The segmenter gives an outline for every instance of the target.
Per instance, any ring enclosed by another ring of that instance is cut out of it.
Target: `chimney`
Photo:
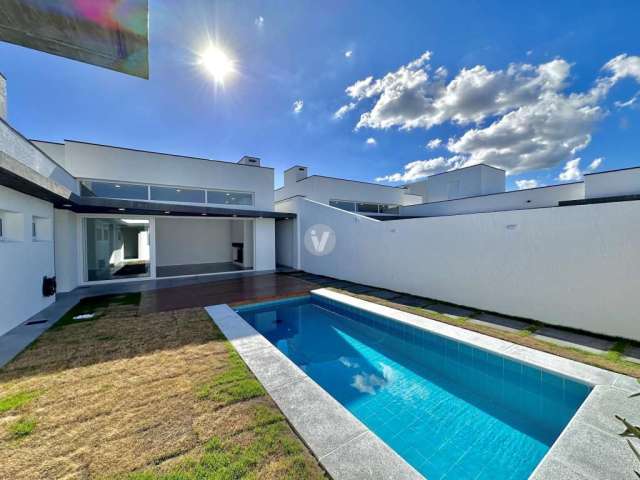
[[[304,166],[296,165],[284,171],[284,181],[285,185],[292,184],[305,178],[308,176],[308,168]]]
[[[256,157],[247,156],[243,156],[238,163],[240,164],[247,165],[256,166],[260,166],[260,158]]]
[[[0,118],[6,121],[7,119],[7,97],[6,82],[6,78],[0,72]]]

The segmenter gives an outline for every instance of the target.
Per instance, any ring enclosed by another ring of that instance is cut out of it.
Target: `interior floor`
[[[200,275],[205,274],[229,272],[245,270],[250,270],[250,267],[244,267],[233,262],[219,262],[217,263],[187,264],[183,265],[178,265],[160,266],[156,267],[156,276],[160,278],[163,277],[167,277],[187,275]]]

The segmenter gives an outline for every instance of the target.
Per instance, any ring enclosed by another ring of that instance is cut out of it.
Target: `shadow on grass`
[[[140,293],[87,298],[70,310],[48,331],[42,335],[8,364],[0,370],[0,384],[14,380],[146,355],[156,352],[176,350],[188,345],[199,345],[214,341],[222,341],[226,338],[214,325],[203,309],[188,309],[143,315],[139,314],[138,308]],[[74,316],[95,312],[93,319],[73,320]]]
[[[141,293],[137,292],[115,295],[107,295],[85,298],[73,307],[54,324],[52,329],[58,329],[71,324],[75,324],[88,321],[94,321],[104,316],[112,307],[125,306],[138,307],[140,303]],[[74,319],[75,316],[93,314],[93,317],[81,319]]]

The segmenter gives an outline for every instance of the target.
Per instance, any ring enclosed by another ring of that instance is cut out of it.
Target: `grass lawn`
[[[189,309],[156,314],[138,315],[138,295],[122,295],[89,300],[78,306],[0,372],[0,478],[21,479],[89,478],[146,480],[165,479],[279,479],[324,478],[325,474],[289,426],[275,405],[232,348],[202,309]],[[92,320],[73,321],[72,316],[89,312],[97,312]]]

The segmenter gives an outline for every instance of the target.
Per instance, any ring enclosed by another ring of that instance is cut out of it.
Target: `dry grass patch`
[[[220,332],[201,308],[139,316],[134,304],[106,301],[98,318],[82,322],[68,322],[49,331],[0,372],[0,478],[23,479],[121,478],[144,479],[169,478],[320,478],[324,473],[284,420],[273,403]]]

